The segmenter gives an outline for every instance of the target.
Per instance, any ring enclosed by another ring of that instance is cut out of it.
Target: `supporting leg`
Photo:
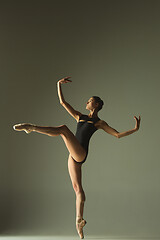
[[[76,228],[80,238],[84,238],[83,229],[84,225],[85,227],[86,222],[83,218],[83,213],[85,198],[85,194],[81,186],[77,185],[74,188],[76,195]]]
[[[82,237],[83,239],[83,227],[85,226],[86,222],[83,218],[84,204],[84,203],[86,199],[84,191],[82,187],[81,179],[82,179],[81,165],[76,163],[69,154],[68,163],[68,168],[72,184],[74,190],[76,195],[76,228],[78,233],[81,239]]]
[[[84,203],[86,199],[85,196],[84,190],[82,189],[83,188],[77,185],[76,185],[74,186],[73,186],[76,196],[76,218],[83,218]]]

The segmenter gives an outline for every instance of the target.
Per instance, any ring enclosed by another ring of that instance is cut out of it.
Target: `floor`
[[[66,236],[68,237],[62,236],[0,236],[0,239],[3,240],[76,240],[81,239],[77,236]],[[125,237],[123,238],[117,238],[106,236],[108,237],[102,236],[99,237],[95,236],[85,236],[84,240],[85,239],[92,240],[124,240],[160,240],[160,238],[158,237],[146,237],[138,238],[134,237],[130,238]]]

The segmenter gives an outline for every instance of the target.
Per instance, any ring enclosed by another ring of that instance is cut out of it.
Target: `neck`
[[[88,116],[88,117],[93,118],[98,117],[97,112],[96,110],[90,110],[90,112]]]

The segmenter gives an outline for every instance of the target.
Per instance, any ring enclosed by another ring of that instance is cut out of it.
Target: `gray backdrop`
[[[27,122],[47,126],[57,126],[65,123],[75,134],[76,122],[59,103],[56,82],[63,77],[72,76],[72,82],[62,86],[65,100],[82,113],[89,114],[85,108],[87,100],[93,95],[98,95],[106,102],[103,109],[98,116],[111,126],[121,132],[134,128],[135,124],[134,115],[142,117],[140,130],[132,135],[119,139],[100,130],[91,138],[89,154],[87,160],[83,166],[83,186],[86,193],[86,200],[84,212],[84,217],[88,222],[85,228],[85,235],[126,236],[148,236],[156,237],[160,236],[159,224],[160,220],[160,193],[159,184],[160,178],[159,169],[160,165],[159,142],[159,90],[160,28],[159,1],[128,0],[72,1],[6,1],[2,0],[0,4],[0,53],[1,69],[0,73],[1,89],[1,179],[0,183],[1,189],[0,207],[1,219],[1,234],[30,234],[77,235],[75,227],[75,196],[68,173],[67,163],[68,151],[61,137],[51,137],[37,133],[32,133],[28,135],[24,132],[17,132],[12,129],[13,124]]]

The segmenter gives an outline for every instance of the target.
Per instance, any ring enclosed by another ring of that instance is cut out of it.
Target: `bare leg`
[[[81,182],[81,164],[76,163],[71,157],[72,156],[75,160],[80,162],[83,161],[86,155],[86,152],[80,144],[77,139],[73,134],[68,128],[66,125],[63,125],[56,127],[37,126],[30,124],[18,124],[13,127],[15,130],[20,131],[24,130],[25,131],[29,133],[32,131],[44,134],[50,136],[56,136],[60,135],[63,139],[70,154],[69,157],[68,163],[68,167],[72,183],[76,196],[76,227],[80,238],[83,238],[83,227],[85,226],[86,222],[83,218],[83,211],[84,207],[85,195]]]
[[[59,136],[62,132],[61,128],[63,125],[62,126],[54,127],[39,126],[35,126],[33,130],[35,132],[36,132],[50,136]]]
[[[76,196],[76,218],[83,218],[84,203],[86,199],[84,191],[82,187],[82,186],[76,184],[73,186]]]
[[[86,222],[83,218],[84,203],[86,199],[84,191],[82,187],[81,179],[82,179],[81,165],[76,163],[71,157],[69,154],[68,163],[68,168],[72,184],[74,190],[76,195],[76,228],[78,233],[81,239],[82,237],[83,239],[83,227],[85,226]]]
[[[36,132],[50,136],[56,136],[60,135],[63,139],[66,146],[69,152],[75,160],[79,162],[83,161],[86,155],[86,152],[72,132],[69,129],[66,125],[62,125],[55,127],[41,126],[37,126],[32,124],[28,124],[26,123],[24,124],[18,124],[13,126],[14,130],[20,131],[24,131],[23,130],[29,133],[32,132],[30,131]]]

